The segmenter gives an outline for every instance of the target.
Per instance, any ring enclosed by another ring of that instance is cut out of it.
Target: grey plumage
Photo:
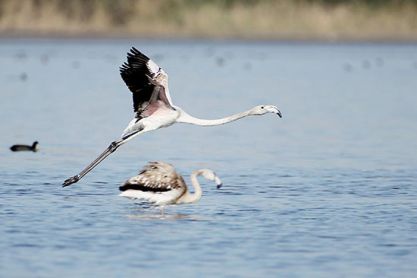
[[[133,177],[126,181],[123,185],[119,187],[120,191],[125,191],[131,189],[138,190],[146,192],[163,192],[173,190],[181,190],[180,195],[184,194],[187,188],[183,178],[176,172],[174,167],[170,164],[163,162],[149,162],[139,173],[137,176]]]

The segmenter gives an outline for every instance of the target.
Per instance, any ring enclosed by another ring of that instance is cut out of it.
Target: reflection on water
[[[417,124],[417,93],[417,47],[412,44],[310,44],[254,42],[153,41],[2,40],[0,47],[1,74],[0,128],[3,132],[0,144],[0,277],[111,276],[170,276],[180,272],[182,277],[209,276],[248,277],[307,276],[369,276],[412,277],[417,270],[417,204]],[[141,136],[124,145],[78,183],[68,188],[61,188],[62,181],[78,172],[119,136],[133,115],[130,93],[119,76],[118,68],[125,59],[125,54],[133,44],[153,58],[170,74],[170,89],[174,103],[197,117],[216,118],[247,109],[258,104],[276,104],[284,114],[282,120],[273,115],[249,118],[223,126],[206,128],[180,124]],[[203,196],[199,203],[158,208],[120,197],[118,187],[148,162],[161,160],[172,163],[188,182],[191,170],[202,168],[213,168],[227,186],[220,191],[202,180]],[[30,143],[37,140],[41,143],[38,153],[11,153],[8,148],[17,143]]]
[[[210,220],[207,216],[203,217],[195,214],[191,214],[179,213],[175,211],[180,208],[182,206],[192,206],[197,204],[189,204],[175,205],[177,204],[163,206],[155,205],[146,201],[142,201],[137,199],[134,200],[124,197],[127,201],[133,203],[134,206],[131,209],[128,215],[127,214],[128,219],[135,220],[151,221],[156,220],[169,221],[182,220],[199,221]]]
[[[204,220],[204,219],[194,215],[182,214],[168,214],[170,213],[166,211],[166,208],[160,208],[159,214],[158,212],[151,213],[147,212],[139,211],[135,214],[131,214],[127,216],[129,219],[138,220],[148,221],[159,220],[168,221],[183,220],[200,221]]]

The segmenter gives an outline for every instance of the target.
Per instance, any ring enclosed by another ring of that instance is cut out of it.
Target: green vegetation
[[[245,0],[73,0],[0,0],[0,35],[7,36],[37,35],[50,36],[99,36],[120,37],[124,36],[147,37],[204,37],[266,39],[325,39],[329,40],[348,39],[364,39],[369,40],[390,39],[413,40],[417,39],[417,0]]]

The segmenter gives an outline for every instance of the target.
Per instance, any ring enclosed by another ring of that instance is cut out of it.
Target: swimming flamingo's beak
[[[221,178],[215,177],[215,182],[218,190],[219,189],[222,187],[222,181],[219,179]]]

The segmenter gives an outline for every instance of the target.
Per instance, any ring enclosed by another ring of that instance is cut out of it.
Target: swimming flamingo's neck
[[[194,189],[194,193],[190,193],[187,189],[186,193],[175,203],[192,203],[196,202],[201,199],[202,195],[202,190],[197,178],[197,176],[202,175],[203,171],[202,170],[193,171],[193,172],[190,177],[192,185]]]

